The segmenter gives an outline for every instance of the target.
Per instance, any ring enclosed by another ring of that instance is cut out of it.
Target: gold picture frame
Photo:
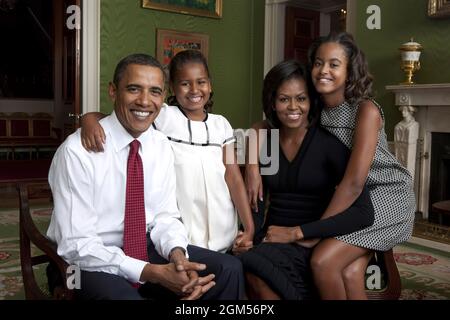
[[[429,0],[428,3],[428,16],[432,18],[445,18],[450,17],[450,0]]]
[[[142,0],[142,7],[145,8],[153,9],[183,14],[200,16],[219,19],[222,18],[222,4],[223,0],[193,0],[186,2],[186,0]]]
[[[189,49],[197,50],[201,52],[208,61],[209,39],[209,35],[201,33],[181,32],[181,31],[166,29],[157,29],[156,54],[157,60],[164,65],[168,65],[173,56],[182,51]]]

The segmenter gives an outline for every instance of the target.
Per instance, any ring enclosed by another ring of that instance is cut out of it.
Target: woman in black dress
[[[332,237],[353,232],[371,225],[374,219],[374,209],[366,188],[352,206],[345,211],[322,221],[321,217],[344,174],[350,152],[338,139],[316,125],[316,116],[319,114],[310,78],[302,65],[295,61],[285,61],[272,68],[264,79],[263,98],[264,112],[271,127],[279,130],[279,146],[278,153],[279,169],[276,174],[263,176],[264,200],[260,202],[259,213],[255,214],[255,221],[262,220],[264,211],[263,202],[268,204],[265,221],[260,223],[262,227],[256,234],[254,247],[240,256],[246,272],[249,299],[310,299],[315,296],[309,262],[315,239]],[[271,133],[265,141],[259,141],[270,146]]]

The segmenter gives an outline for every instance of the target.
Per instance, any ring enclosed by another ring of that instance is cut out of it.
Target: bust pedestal
[[[395,155],[401,164],[408,169],[414,180],[416,161],[417,147],[417,143],[419,136],[419,124],[412,115],[415,111],[414,107],[410,106],[402,106],[398,109],[402,112],[404,119],[395,126],[394,134],[395,150]]]

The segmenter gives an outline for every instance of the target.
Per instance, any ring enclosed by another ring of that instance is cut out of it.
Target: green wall
[[[427,6],[428,0],[357,0],[357,21],[356,40],[368,57],[370,69],[375,78],[376,99],[382,105],[386,115],[386,130],[390,140],[393,140],[393,129],[396,123],[401,120],[401,115],[395,107],[394,93],[385,91],[385,86],[399,84],[405,80],[404,72],[400,68],[400,54],[398,48],[412,37],[424,47],[421,58],[422,69],[416,73],[413,79],[416,83],[450,83],[450,18],[439,20],[427,18]],[[368,5],[378,5],[381,9],[381,30],[369,30],[366,26],[366,21],[369,16],[366,12]]]
[[[264,25],[264,1],[256,0],[223,0],[223,19],[216,19],[172,13],[141,8],[141,0],[102,0],[101,5],[101,111],[109,113],[112,109],[112,105],[107,94],[107,85],[112,78],[115,66],[122,57],[135,52],[142,52],[155,55],[156,28],[171,29],[189,32],[197,32],[209,34],[209,65],[212,76],[215,103],[213,111],[226,117],[234,128],[247,127],[261,117],[260,98],[260,93],[262,89],[263,69]]]

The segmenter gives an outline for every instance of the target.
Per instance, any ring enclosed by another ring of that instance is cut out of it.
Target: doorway
[[[81,32],[80,28],[68,29],[66,25],[68,7],[74,5],[81,7],[81,0],[1,0],[0,5],[0,35],[5,41],[0,54],[0,182],[27,180],[39,178],[46,178],[54,152],[67,135],[73,132],[77,124],[68,114],[80,114],[80,83],[81,67],[80,62]]]
[[[265,15],[265,36],[264,75],[268,72],[271,67],[285,59],[294,58],[305,60],[305,56],[309,45],[313,38],[326,35],[332,30],[354,32],[355,26],[356,0],[266,0]]]
[[[318,11],[309,10],[296,7],[292,7],[288,6],[286,10],[285,47],[284,57],[286,60],[291,59],[295,59],[305,64],[307,63],[307,57],[308,49],[313,41],[320,35],[320,12]]]
[[[285,25],[285,50],[284,59],[296,59],[303,63],[307,63],[307,56],[308,48],[315,39],[320,36],[326,35],[332,31],[339,32],[346,30],[346,1],[340,0],[315,1],[313,6],[311,1],[299,0],[292,1],[286,8]]]

